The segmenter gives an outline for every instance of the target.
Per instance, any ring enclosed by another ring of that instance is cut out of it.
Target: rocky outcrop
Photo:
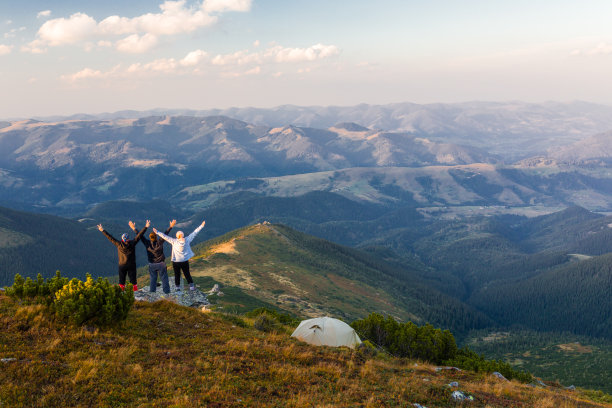
[[[205,293],[197,289],[195,290],[184,290],[178,291],[172,290],[169,294],[165,294],[160,288],[155,292],[150,292],[149,286],[135,292],[134,295],[136,301],[140,301],[155,302],[161,300],[168,300],[181,305],[185,306],[198,308],[210,304]]]

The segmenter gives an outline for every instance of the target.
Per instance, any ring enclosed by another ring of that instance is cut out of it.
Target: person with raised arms
[[[149,264],[150,286],[150,292],[156,292],[158,273],[162,283],[162,288],[164,293],[169,294],[170,290],[164,251],[164,240],[160,238],[160,240],[154,232],[150,232],[148,240],[143,234],[141,240],[146,249]],[[176,223],[176,220],[172,220],[169,224],[169,228],[165,231],[165,235],[169,233]],[[130,226],[136,234],[137,231],[135,224],[130,220]]]
[[[146,220],[146,226],[140,231],[139,231],[133,240],[129,240],[129,234],[125,233],[121,235],[121,241],[116,239],[105,230],[101,224],[98,224],[97,227],[107,238],[112,243],[117,247],[118,253],[118,263],[119,285],[123,291],[125,289],[126,275],[129,277],[130,282],[133,286],[134,291],[138,291],[137,283],[135,249],[136,245],[146,230],[150,225],[150,221]],[[132,229],[136,229],[134,224],[131,220],[129,224]]]
[[[181,269],[190,286],[190,290],[195,290],[195,285],[191,276],[189,268],[189,259],[193,257],[194,255],[190,245],[193,240],[205,225],[205,221],[203,221],[201,225],[196,228],[189,236],[185,237],[183,231],[177,231],[175,239],[166,235],[153,228],[153,231],[160,237],[168,242],[172,245],[172,254],[171,259],[175,277],[175,282],[176,290],[180,291],[180,285]]]

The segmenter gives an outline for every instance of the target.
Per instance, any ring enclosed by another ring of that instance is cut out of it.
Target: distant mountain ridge
[[[526,158],[525,151],[544,152],[553,144],[568,144],[598,133],[612,130],[612,107],[588,102],[561,102],[529,103],[513,101],[508,102],[475,102],[423,104],[409,103],[397,103],[382,105],[363,104],[352,106],[302,106],[286,105],[269,108],[235,108],[202,110],[184,109],[158,109],[143,111],[123,111],[93,115],[76,115],[65,117],[38,118],[46,121],[83,120],[108,120],[141,118],[149,116],[213,116],[222,115],[250,123],[257,126],[276,127],[291,125],[303,127],[328,128],[343,122],[353,122],[365,128],[391,132],[405,132],[417,135],[429,135],[435,139],[457,144],[467,144],[483,148],[494,154],[504,154],[515,159]]]

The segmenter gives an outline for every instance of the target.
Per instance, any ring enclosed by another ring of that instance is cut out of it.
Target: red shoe
[[[138,288],[136,284],[133,285],[133,290],[134,292],[138,290]]]

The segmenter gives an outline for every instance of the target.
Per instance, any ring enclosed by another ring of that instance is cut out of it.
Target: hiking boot
[[[196,288],[194,283],[190,284],[190,291],[195,291]]]

